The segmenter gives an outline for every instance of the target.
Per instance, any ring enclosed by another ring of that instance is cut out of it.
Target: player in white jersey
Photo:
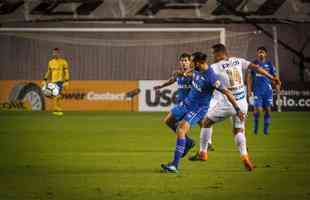
[[[282,84],[278,78],[271,75],[266,71],[257,65],[242,58],[233,57],[229,57],[226,48],[223,44],[217,44],[212,47],[215,60],[219,61],[211,66],[216,74],[219,76],[224,86],[232,92],[236,99],[240,109],[243,113],[247,113],[248,106],[246,98],[246,89],[244,83],[244,74],[248,68],[266,76],[277,85]],[[251,171],[255,168],[248,155],[246,144],[245,129],[245,121],[240,120],[236,115],[236,112],[226,97],[217,94],[214,106],[209,108],[208,112],[203,121],[203,127],[200,134],[203,134],[208,134],[211,130],[212,125],[225,119],[232,117],[234,139],[241,156],[241,158],[247,170]],[[200,150],[197,154],[190,158],[190,160],[207,160],[208,156],[207,152],[208,146],[208,142],[200,141]],[[201,135],[200,139],[204,137]]]

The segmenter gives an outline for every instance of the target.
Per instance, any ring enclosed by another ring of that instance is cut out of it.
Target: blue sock
[[[264,133],[266,136],[269,132],[269,126],[271,121],[271,117],[269,113],[267,111],[264,116]]]
[[[181,158],[184,153],[185,147],[186,139],[180,139],[178,138],[176,142],[176,145],[174,155],[174,159],[172,163],[170,164],[172,164],[177,167],[178,167],[179,162]]]
[[[258,133],[259,119],[259,113],[258,112],[254,112],[253,114],[254,122],[254,133],[257,134]]]
[[[178,122],[177,122],[173,124],[170,128],[176,133],[178,125]],[[191,140],[192,140],[186,133],[186,137],[185,135],[186,139],[186,141]]]

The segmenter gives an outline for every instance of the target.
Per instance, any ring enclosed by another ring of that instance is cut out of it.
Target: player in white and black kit
[[[215,60],[219,61],[211,66],[225,87],[229,89],[235,97],[239,107],[243,113],[247,113],[248,105],[246,98],[246,88],[244,84],[244,75],[248,68],[267,77],[277,85],[282,84],[278,78],[271,75],[265,70],[261,68],[257,65],[242,58],[234,57],[229,57],[226,47],[222,44],[217,44],[212,47]],[[236,111],[227,98],[219,94],[217,94],[216,100],[212,107],[210,107],[203,121],[203,127],[201,133],[204,134],[208,134],[211,130],[212,125],[225,119],[232,117],[234,139],[240,153],[243,162],[247,170],[252,171],[254,167],[249,158],[246,145],[245,128],[245,121],[241,121],[236,115]],[[200,150],[197,154],[190,158],[190,160],[207,160],[208,156],[207,155],[208,143],[204,144],[201,140],[200,146],[201,144]]]

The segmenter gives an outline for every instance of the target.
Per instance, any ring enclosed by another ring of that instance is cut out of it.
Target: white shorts
[[[245,121],[241,121],[236,115],[236,112],[233,106],[230,102],[226,102],[229,100],[224,99],[223,100],[217,101],[212,103],[212,106],[210,102],[210,105],[207,115],[206,115],[208,119],[212,120],[214,122],[219,122],[231,117],[234,129],[235,128],[240,128],[244,129],[245,127]],[[245,98],[244,99],[237,101],[238,105],[240,109],[243,113],[247,114],[248,108],[248,104]]]

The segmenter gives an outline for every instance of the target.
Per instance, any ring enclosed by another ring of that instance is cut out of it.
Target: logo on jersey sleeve
[[[225,69],[229,67],[229,63],[224,63],[223,65],[222,63],[222,68]]]
[[[237,60],[236,60],[234,61],[233,61],[232,65],[235,66],[240,64],[241,63]]]
[[[201,77],[203,77],[198,74],[194,74],[194,78],[192,82],[193,87],[198,91],[201,92],[202,90],[201,85],[200,81],[201,83]]]
[[[216,80],[214,84],[215,89],[216,88],[220,88],[221,84],[222,83],[218,80]]]

